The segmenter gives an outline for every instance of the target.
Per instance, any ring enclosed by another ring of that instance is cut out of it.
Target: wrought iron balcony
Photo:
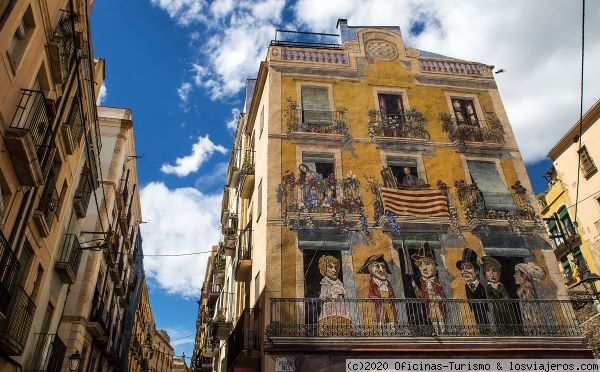
[[[458,198],[461,203],[464,210],[465,216],[468,220],[487,219],[505,219],[510,220],[516,218],[526,220],[533,221],[535,217],[535,211],[531,205],[526,193],[525,188],[518,182],[512,186],[513,191],[511,194],[515,205],[509,206],[504,210],[487,208],[483,193],[479,189],[476,184],[466,184],[463,180],[454,182]]]
[[[254,150],[246,150],[244,156],[241,169],[240,183],[241,197],[244,199],[251,199],[254,189],[255,178],[255,174]]]
[[[5,134],[6,146],[13,162],[15,172],[21,184],[28,186],[39,186],[43,184],[49,172],[53,162],[56,148],[52,136],[52,121],[55,116],[55,104],[53,100],[46,99],[43,92],[31,90],[22,90],[22,95],[10,125]]]
[[[252,230],[248,228],[240,233],[238,255],[235,261],[235,265],[234,278],[235,281],[245,282],[249,280],[251,276],[252,268]]]
[[[83,169],[75,195],[73,201],[74,207],[77,217],[82,218],[86,216],[89,205],[90,199],[94,188],[92,178],[92,173],[87,163],[86,164]]]
[[[287,120],[288,128],[288,135],[295,136],[304,133],[309,134],[310,137],[314,137],[320,134],[333,135],[341,136],[339,140],[345,142],[350,142],[352,138],[346,122],[346,108],[340,107],[335,110],[311,110],[299,108],[296,102],[288,98]]]
[[[5,354],[13,356],[21,355],[24,349],[36,309],[35,305],[24,289],[19,286],[12,286],[10,289],[10,301],[6,313],[6,318],[0,321],[0,348]]]
[[[70,111],[66,121],[61,126],[60,130],[66,150],[68,154],[73,154],[76,148],[79,146],[84,130],[83,116],[80,98],[76,96],[72,99]]]
[[[233,367],[257,367],[257,363],[260,358],[260,350],[261,346],[260,333],[261,335],[260,321],[261,309],[245,308],[236,323],[235,326],[228,339],[227,360],[229,371]]]
[[[91,311],[88,319],[87,328],[91,335],[101,343],[106,344],[108,341],[108,333],[110,326],[109,312],[107,310],[103,301],[100,301],[95,295],[92,305]]]
[[[53,371],[61,371],[66,351],[66,347],[58,335],[46,333],[37,334],[37,341],[35,351],[32,359],[29,365],[28,371]]]
[[[266,336],[272,339],[276,337],[322,337],[345,336],[354,338],[377,337],[486,337],[505,336],[510,337],[533,336],[563,337],[580,336],[579,324],[569,300],[476,300],[454,299],[435,300],[419,299],[360,299],[274,298],[271,301],[271,319],[266,331]]]
[[[372,140],[376,137],[383,137],[406,138],[428,140],[430,139],[430,135],[424,128],[426,122],[424,116],[414,108],[404,113],[392,115],[386,115],[376,110],[369,110],[368,114],[369,118],[368,126],[369,130],[369,136]]]
[[[64,283],[71,284],[75,282],[81,259],[81,248],[76,234],[65,234],[65,238],[61,255],[55,265],[55,269]]]
[[[350,172],[345,178],[337,178],[332,174],[323,179],[319,174],[301,172],[297,179],[292,172],[287,171],[282,177],[282,181],[277,190],[277,201],[281,203],[285,217],[284,223],[294,229],[305,228],[313,229],[315,227],[313,219],[322,217],[342,230],[348,229],[347,224],[349,219],[360,220],[362,225],[366,228],[366,219],[363,202],[360,191],[360,181]]]
[[[117,189],[115,195],[116,202],[119,209],[124,209],[128,201],[129,195],[129,186],[128,182],[129,178],[129,170],[125,177],[119,180],[119,184]]]
[[[480,142],[500,144],[505,144],[504,131],[501,122],[495,115],[489,115],[485,121],[480,121],[474,124],[463,121],[458,121],[451,115],[447,113],[440,113],[439,116],[443,131],[448,133],[450,140],[458,144],[460,149],[466,146],[465,142]]]
[[[38,206],[33,215],[34,220],[42,236],[47,237],[50,233],[54,221],[57,217],[58,208],[60,203],[60,198],[56,188],[55,179],[51,177],[48,179],[41,196]]]
[[[82,34],[74,31],[73,23],[77,21],[77,14],[66,10],[61,10],[59,18],[48,47],[51,71],[55,81],[62,84],[66,82],[69,74],[75,62],[76,57],[75,50],[81,46],[82,40]]]
[[[16,255],[13,251],[9,243],[2,232],[0,230],[0,320],[4,319],[7,315],[7,311],[12,297],[11,289],[15,283],[17,277],[20,269],[20,264]]]

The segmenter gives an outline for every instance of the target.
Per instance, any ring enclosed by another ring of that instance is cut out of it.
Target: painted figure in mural
[[[369,299],[379,299],[396,298],[393,289],[388,277],[391,273],[387,264],[382,254],[374,255],[369,257],[361,268],[357,273],[366,273],[370,274],[370,278],[368,290]],[[396,322],[396,311],[392,302],[388,301],[376,301],[374,308],[375,321],[380,324],[392,324]]]
[[[524,300],[533,300],[537,298],[534,282],[539,282],[545,278],[546,274],[544,270],[539,266],[532,262],[515,264],[515,283],[520,286],[517,290],[518,298]],[[551,316],[549,312],[544,311],[543,304],[537,304],[534,308],[534,304],[530,303],[520,303],[522,321],[525,332],[529,334],[533,333],[540,324],[541,317]]]
[[[351,318],[347,308],[346,303],[342,300],[346,294],[343,284],[339,279],[340,263],[336,257],[328,255],[324,255],[320,257],[318,264],[319,270],[322,276],[320,293],[319,298],[325,300],[322,304],[318,322],[321,335],[341,335],[348,334],[351,329]]]
[[[424,242],[417,254],[413,254],[412,257],[418,268],[420,273],[420,277],[418,284],[413,281],[413,287],[417,298],[432,300],[427,302],[425,312],[426,319],[424,319],[426,324],[432,325],[434,333],[439,334],[443,334],[445,330],[445,305],[441,300],[445,299],[445,294],[437,276],[437,263],[431,250],[428,242]]]
[[[465,281],[465,290],[467,300],[482,300],[487,298],[485,288],[479,281],[480,267],[477,261],[477,256],[476,252],[469,248],[465,248],[462,255],[462,259],[456,262],[456,266],[461,272],[462,277]],[[488,311],[487,304],[479,302],[475,302],[469,301],[469,306],[474,315],[476,323],[479,325],[480,332],[485,333],[489,331],[489,322],[487,313]]]
[[[484,275],[487,281],[485,289],[486,295],[488,299],[499,300],[511,300],[510,296],[505,286],[500,281],[502,267],[500,262],[496,259],[490,256],[484,256],[481,258]],[[513,302],[495,302],[491,304],[491,313],[497,333],[501,335],[517,332],[516,327],[519,322],[518,317],[518,313]]]
[[[419,178],[411,173],[411,169],[408,167],[404,167],[403,169],[404,175],[401,183],[402,187],[411,188],[417,187],[422,185],[420,184],[422,184]]]

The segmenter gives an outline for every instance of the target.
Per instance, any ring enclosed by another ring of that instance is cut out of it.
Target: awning
[[[527,248],[525,241],[521,236],[514,235],[489,234],[489,235],[481,237],[482,244],[486,255],[495,256],[522,257],[531,256],[531,254]]]
[[[346,233],[335,230],[298,230],[298,245],[300,249],[338,250],[349,250],[351,247],[351,234]]]

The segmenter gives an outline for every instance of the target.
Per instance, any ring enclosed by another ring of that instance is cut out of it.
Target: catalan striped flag
[[[446,195],[442,192],[438,190],[414,189],[381,188],[381,193],[384,209],[393,213],[396,215],[424,217],[449,217]]]

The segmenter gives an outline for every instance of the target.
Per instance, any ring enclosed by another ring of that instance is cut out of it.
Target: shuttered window
[[[508,190],[498,172],[495,163],[478,161],[468,161],[468,167],[473,181],[477,186],[481,192],[484,200],[486,209],[491,210],[516,210],[516,204],[511,193]]]
[[[580,164],[584,177],[589,178],[595,173],[597,169],[594,163],[585,146],[582,146],[578,151],[580,159]]]
[[[466,125],[479,126],[478,119],[476,114],[473,100],[467,99],[452,98],[452,105],[456,120],[459,125]]]
[[[303,114],[303,122],[307,124],[326,124],[332,122],[332,114],[329,103],[329,98],[328,89],[323,87],[302,87],[301,95]]]

